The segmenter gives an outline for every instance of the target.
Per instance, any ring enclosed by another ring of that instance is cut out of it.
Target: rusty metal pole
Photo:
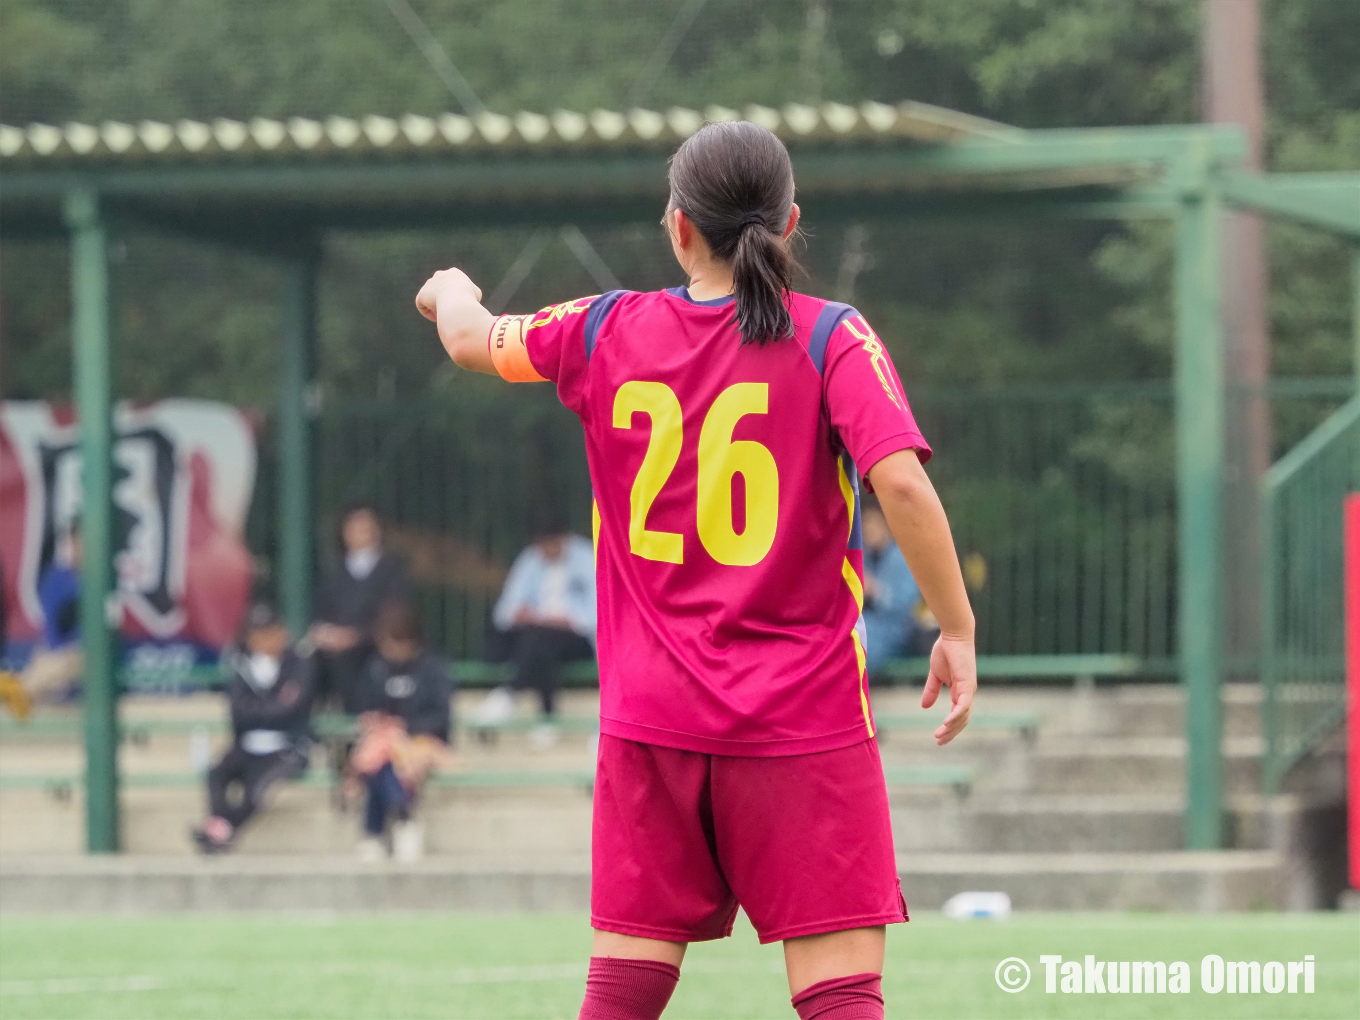
[[[1260,652],[1260,578],[1262,551],[1259,487],[1271,460],[1270,406],[1265,390],[1271,369],[1268,324],[1268,269],[1262,217],[1252,212],[1230,211],[1223,216],[1220,239],[1225,381],[1227,390],[1224,513],[1225,651],[1229,676],[1252,674]],[[1259,170],[1262,164],[1264,105],[1260,60],[1260,12],[1258,0],[1203,0],[1201,37],[1203,118],[1206,122],[1238,124],[1248,137],[1247,167]]]

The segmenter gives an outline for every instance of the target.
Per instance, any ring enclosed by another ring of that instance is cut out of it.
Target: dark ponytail
[[[737,323],[744,344],[791,338],[795,329],[785,301],[796,265],[782,234],[792,208],[794,193],[792,166],[785,146],[772,132],[751,122],[735,121],[707,124],[683,143],[670,162],[671,207],[683,210],[718,259],[732,266]]]

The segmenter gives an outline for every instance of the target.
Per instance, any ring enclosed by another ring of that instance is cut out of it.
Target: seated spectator
[[[384,550],[382,524],[374,507],[357,503],[342,515],[340,530],[341,560],[324,576],[316,600],[316,622],[308,634],[320,653],[322,701],[334,701],[345,713],[356,714],[361,710],[362,671],[373,651],[372,629],[381,605],[408,600],[410,592],[405,565],[398,555]]]
[[[878,675],[884,663],[892,659],[916,654],[917,613],[923,605],[921,594],[900,550],[895,543],[883,512],[874,497],[866,496],[862,509],[862,527],[864,550],[864,617],[867,633],[867,671],[871,677]]]
[[[349,762],[350,775],[362,779],[367,792],[364,826],[365,836],[359,847],[360,858],[371,862],[381,859],[387,851],[383,841],[389,821],[393,822],[391,837],[393,857],[404,862],[417,861],[423,854],[423,829],[413,815],[421,785],[446,756],[452,728],[452,685],[445,662],[423,646],[416,610],[408,603],[389,603],[380,610],[375,626],[376,653],[370,660],[363,675],[363,712],[359,717],[360,735]]]
[[[565,663],[593,658],[596,627],[596,600],[594,555],[590,541],[569,531],[559,520],[549,520],[540,530],[535,542],[520,553],[511,569],[493,613],[493,623],[501,633],[507,658],[515,665],[514,689],[537,689],[546,726],[535,733],[539,743],[551,743],[556,731],[550,727],[556,712],[556,693],[561,684],[561,666]],[[478,710],[478,721],[493,724],[513,715],[513,697],[507,687],[492,692]]]
[[[42,642],[34,650],[21,676],[28,696],[34,702],[62,700],[83,675],[84,657],[80,639],[80,571],[83,549],[79,521],[73,521],[64,539],[60,541],[53,561],[41,575],[38,586],[38,595],[43,614]]]
[[[233,736],[232,746],[207,774],[209,815],[191,834],[203,853],[222,852],[231,848],[242,826],[257,812],[268,789],[276,780],[300,776],[307,768],[309,717],[316,689],[316,661],[313,655],[290,648],[289,632],[270,606],[258,604],[251,608],[244,622],[239,650],[231,658],[231,677],[227,686]],[[231,797],[233,787],[239,787],[239,795]]]

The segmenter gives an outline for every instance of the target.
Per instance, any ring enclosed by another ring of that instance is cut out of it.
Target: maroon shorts
[[[593,822],[592,928],[682,943],[729,936],[738,905],[744,908],[763,943],[794,937],[904,921],[908,918],[897,875],[885,781],[875,740],[836,750],[796,756],[740,757],[685,751],[603,735],[600,739]]]

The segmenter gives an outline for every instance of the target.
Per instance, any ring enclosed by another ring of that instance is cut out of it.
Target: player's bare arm
[[[422,287],[416,297],[416,305],[421,314],[436,324],[441,342],[454,363],[465,370],[493,374],[497,374],[488,347],[488,337],[495,318],[481,303],[481,291],[464,272],[455,267],[434,273]]]
[[[952,708],[934,735],[939,746],[950,742],[967,724],[977,685],[974,640],[974,619],[957,558],[949,524],[937,494],[914,450],[901,450],[882,459],[868,473],[891,530],[928,605],[940,624],[941,633],[933,651],[921,705],[927,709],[934,704],[942,686],[949,686]]]

